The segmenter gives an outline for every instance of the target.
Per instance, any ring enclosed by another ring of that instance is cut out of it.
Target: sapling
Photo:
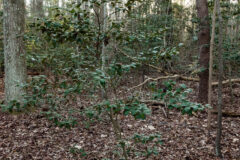
[[[151,112],[147,105],[142,103],[136,98],[132,98],[128,100],[125,101],[117,98],[117,89],[119,86],[122,75],[127,72],[131,70],[130,69],[135,67],[136,65],[135,63],[128,65],[124,65],[116,63],[115,64],[111,64],[106,70],[104,73],[102,70],[97,70],[93,74],[93,76],[98,86],[100,86],[104,93],[107,93],[110,89],[114,91],[113,94],[114,94],[112,100],[107,94],[105,97],[104,101],[96,106],[100,106],[104,108],[107,113],[108,116],[113,127],[115,138],[118,142],[120,146],[122,149],[123,156],[125,160],[126,160],[130,159],[128,157],[129,149],[125,140],[122,133],[123,132],[123,128],[121,127],[119,119],[119,115],[123,115],[125,116],[129,115],[133,116],[136,120],[138,119],[142,119],[142,120],[146,119],[147,115],[150,115]],[[150,154],[146,154],[147,157]]]

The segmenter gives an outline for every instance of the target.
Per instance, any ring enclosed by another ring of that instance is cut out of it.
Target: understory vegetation
[[[186,5],[168,0],[130,0],[126,1],[110,0],[99,1],[92,0],[52,2],[45,0],[42,8],[35,8],[33,3],[25,9],[29,12],[26,17],[26,24],[24,38],[27,73],[27,83],[16,84],[24,90],[21,100],[15,99],[6,104],[2,95],[0,128],[8,129],[5,124],[9,123],[7,116],[11,117],[12,122],[27,123],[26,128],[20,125],[23,133],[41,133],[37,128],[47,128],[46,130],[53,141],[38,142],[38,147],[42,145],[46,147],[47,143],[54,148],[52,142],[61,144],[61,138],[65,144],[63,148],[57,147],[52,155],[48,152],[42,157],[34,153],[30,154],[22,148],[18,151],[9,151],[10,143],[6,138],[8,132],[0,131],[4,143],[0,144],[0,158],[5,159],[35,159],[39,158],[62,159],[89,159],[113,160],[122,159],[126,160],[155,159],[215,159],[214,140],[216,136],[216,120],[215,116],[219,102],[217,95],[219,62],[219,44],[222,48],[223,62],[223,132],[224,136],[231,134],[232,138],[225,138],[223,148],[223,157],[237,160],[240,156],[240,137],[239,78],[240,72],[239,31],[239,18],[240,8],[239,3],[232,3],[228,1],[220,1],[220,7],[223,20],[221,25],[218,17],[216,22],[215,45],[213,49],[213,91],[211,104],[199,100],[197,96],[198,92],[199,74],[207,70],[199,65],[199,35],[201,22],[195,10],[195,4]],[[208,1],[209,16],[208,21],[211,26],[214,10],[214,1]],[[206,118],[209,109],[213,116],[211,120],[210,130],[208,130]],[[0,60],[2,77],[4,77],[4,61],[3,56]],[[219,27],[223,28],[223,41],[220,45],[220,31]],[[4,45],[1,38],[0,49],[3,55]],[[27,151],[28,149],[29,139],[25,139]],[[178,132],[187,134],[177,136]],[[186,147],[195,145],[195,149]],[[41,131],[42,135],[46,135],[45,131]],[[4,92],[3,85],[0,92]],[[19,121],[13,118],[20,117]],[[57,133],[62,134],[62,139]],[[206,101],[209,95],[205,95]],[[9,144],[5,148],[3,144]],[[173,148],[175,142],[177,147]],[[32,146],[37,145],[32,142]],[[83,137],[74,137],[79,135]]]

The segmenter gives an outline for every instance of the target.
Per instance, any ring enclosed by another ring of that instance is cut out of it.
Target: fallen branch
[[[156,81],[162,79],[179,78],[177,79],[188,81],[199,82],[199,79],[198,78],[194,78],[180,75],[172,75],[169,73],[163,70],[163,69],[150,64],[144,64],[152,68],[157,70],[157,71],[165,74],[166,75],[168,76],[164,77],[154,78],[149,78],[147,79],[142,83],[130,89],[130,90],[136,88],[137,88],[145,84],[149,81]],[[223,80],[222,84],[225,85],[229,83],[240,83],[240,79],[229,79],[224,81]],[[135,58],[127,54],[121,50],[117,48],[115,49],[119,51],[119,52],[127,57],[132,60],[136,62],[138,62],[140,61]],[[214,82],[213,81],[212,86],[218,86],[218,82]]]
[[[148,78],[143,82],[138,85],[131,88],[128,90],[132,90],[134,89],[142,86],[146,84],[147,82],[152,81],[156,81],[164,79],[172,79],[174,78],[182,80],[189,81],[199,82],[199,79],[195,78],[187,77],[179,75],[173,75],[171,76],[166,76],[154,78]],[[232,80],[227,80],[222,82],[223,85],[225,85],[231,82],[232,83],[240,83],[240,79],[230,79]],[[218,82],[214,82],[213,81],[212,86],[218,86]]]
[[[229,79],[224,81],[223,80],[222,84],[225,85],[229,83],[240,83],[240,79]],[[218,82],[214,82],[213,81],[212,86],[218,86]]]
[[[153,100],[140,100],[140,102],[148,105],[154,105],[159,106],[159,105],[163,106],[166,104],[164,102]]]
[[[231,117],[236,118],[240,117],[240,113],[234,112],[222,111],[223,118],[224,117]],[[210,112],[213,114],[218,114],[218,112],[214,110]]]
[[[157,81],[163,79],[177,78],[177,75],[173,75],[175,76],[169,76],[154,78],[148,78],[143,82],[138,85],[131,88],[128,90],[133,90],[134,89],[142,86],[148,82],[151,81]]]

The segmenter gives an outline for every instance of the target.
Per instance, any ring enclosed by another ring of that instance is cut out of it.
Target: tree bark
[[[2,2],[3,4],[2,0],[0,0],[0,8],[2,11]]]
[[[36,12],[36,0],[31,0],[31,16],[34,17]]]
[[[199,20],[199,27],[198,42],[200,58],[199,59],[199,63],[201,70],[201,71],[199,74],[200,81],[199,82],[199,89],[198,98],[201,103],[207,103],[208,99],[208,90],[209,68],[209,54],[210,34],[210,28],[208,14],[208,5],[207,0],[196,0],[197,12],[197,13]]]
[[[220,2],[221,1],[217,0],[217,10],[219,22],[219,42],[218,47],[219,51],[218,58],[219,62],[219,66],[218,83],[219,83],[218,88],[218,107],[217,124],[217,128],[216,145],[216,156],[222,158],[221,145],[222,127],[222,93],[223,83],[222,85],[223,79],[223,46],[222,48],[223,42],[223,30],[221,26],[222,26],[223,22],[222,23],[222,18],[220,8]]]
[[[43,17],[44,17],[43,4],[43,0],[32,0],[31,3],[31,16],[40,18]]]
[[[5,102],[8,103],[13,100],[16,100],[23,103],[23,97],[22,95],[26,93],[24,89],[19,85],[27,83],[26,82],[27,73],[26,75],[25,55],[24,42],[25,18],[25,4],[24,0],[4,0],[4,16],[3,20],[4,40],[4,49],[5,71]]]
[[[102,32],[105,34],[107,27],[107,4],[105,3],[103,3],[101,7],[102,13],[101,11],[102,15],[101,14],[102,18],[102,23],[103,21],[102,28]],[[108,44],[105,44],[105,38],[102,43],[102,51],[101,55],[102,61],[102,70],[105,70],[106,64],[106,45]]]
[[[36,0],[36,15],[39,19],[40,18],[44,17],[43,2],[43,0]]]
[[[211,107],[212,97],[212,80],[213,64],[213,52],[214,46],[215,34],[216,18],[216,12],[217,4],[217,0],[215,0],[214,3],[214,7],[212,21],[212,30],[211,37],[210,48],[210,52],[209,69],[209,75],[208,92],[208,103]],[[211,110],[213,109],[209,108],[208,109],[208,126],[207,124],[208,130],[208,135],[210,135],[211,119]]]
[[[63,9],[65,6],[65,0],[62,0],[61,3],[62,3],[61,6]]]

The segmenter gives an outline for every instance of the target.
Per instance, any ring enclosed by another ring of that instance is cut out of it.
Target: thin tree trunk
[[[201,70],[201,71],[199,74],[200,81],[199,82],[199,92],[198,97],[199,101],[203,103],[207,103],[208,99],[208,91],[209,69],[209,53],[210,33],[210,29],[208,13],[208,5],[207,0],[196,0],[197,12],[198,17],[200,22],[199,24],[199,28],[198,41],[200,58],[199,59],[199,63]]]
[[[3,25],[4,31],[4,49],[5,71],[5,102],[8,103],[13,100],[16,100],[20,102],[23,102],[23,97],[22,95],[26,93],[24,89],[20,86],[18,85],[25,84],[26,82],[26,75],[25,54],[24,43],[23,36],[24,38],[25,20],[25,5],[24,0],[4,0],[4,21]]]
[[[209,76],[208,93],[208,103],[211,107],[212,101],[212,74],[213,66],[212,68],[213,64],[213,56],[214,44],[215,34],[216,18],[216,11],[217,5],[216,7],[217,1],[218,0],[215,0],[214,5],[213,15],[212,22],[212,30],[211,37],[210,48],[210,52],[209,69]],[[208,130],[208,134],[210,135],[211,119],[211,108],[209,108],[208,111],[208,126],[207,124]]]
[[[61,7],[64,8],[65,6],[65,0],[62,0],[61,3]]]
[[[44,17],[43,4],[43,0],[36,0],[36,15],[39,19],[40,18]]]
[[[100,7],[98,5],[94,4],[93,9],[95,16],[94,20],[96,27],[98,31],[98,35],[96,45],[95,43],[96,49],[96,56],[97,60],[100,60],[101,52],[101,50],[100,49],[102,44],[100,42],[101,26],[102,23],[101,20]]]
[[[219,43],[218,47],[219,51],[218,58],[219,56],[219,67],[218,84],[219,82],[218,89],[218,109],[217,124],[217,128],[216,145],[216,154],[218,157],[222,157],[221,149],[221,145],[222,127],[222,90],[223,72],[223,46],[222,48],[223,42],[223,30],[221,26],[222,26],[223,22],[222,23],[222,18],[220,8],[220,4],[219,0],[217,0],[217,10],[219,22]]]
[[[102,6],[102,15],[103,23],[102,30],[104,34],[106,32],[107,24],[107,8],[106,3],[103,3]],[[106,56],[106,47],[105,40],[103,40],[102,45],[102,52],[101,56],[102,60],[102,70],[105,70]]]
[[[167,28],[167,23],[169,22],[168,18],[169,20],[169,15],[172,13],[170,11],[172,10],[170,9],[172,4],[171,5],[171,1],[167,0],[168,1],[165,0],[163,6],[164,4],[164,9],[163,9],[167,17],[165,19],[165,26],[163,27]],[[164,48],[166,48],[168,44],[167,41],[167,33],[165,30],[164,35],[163,41],[164,43]]]
[[[31,0],[31,16],[34,17],[36,16],[36,0]]]

